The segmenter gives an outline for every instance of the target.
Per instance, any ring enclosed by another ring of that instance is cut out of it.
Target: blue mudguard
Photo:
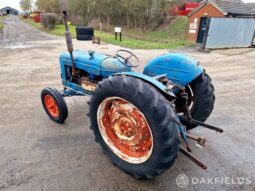
[[[120,73],[113,74],[115,75],[123,75],[130,76],[142,79],[142,80],[147,82],[151,84],[158,89],[163,93],[173,98],[176,98],[175,94],[171,91],[167,91],[166,86],[162,84],[162,83],[155,79],[147,75],[141,73],[135,72],[124,72]]]
[[[200,75],[203,73],[203,67],[199,65],[199,63],[196,59],[180,54],[172,53],[174,54],[166,54],[158,57],[150,61],[146,66],[143,73],[150,76],[155,76],[163,74],[167,74],[167,78],[173,82],[174,83],[182,86],[186,86]]]

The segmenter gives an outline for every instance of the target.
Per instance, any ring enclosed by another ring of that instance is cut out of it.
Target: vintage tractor
[[[137,178],[152,178],[163,173],[172,166],[179,152],[182,153],[202,168],[206,170],[207,166],[191,154],[188,139],[194,140],[199,144],[204,146],[207,140],[202,137],[197,137],[186,131],[199,125],[223,133],[222,129],[203,123],[209,116],[212,111],[215,99],[213,86],[211,80],[197,60],[180,54],[166,54],[158,57],[149,62],[145,67],[143,73],[133,72],[132,68],[139,65],[137,56],[130,52],[125,50],[120,50],[113,56],[106,55],[90,51],[86,52],[73,50],[72,40],[67,23],[67,14],[64,10],[64,18],[66,29],[66,39],[68,52],[61,54],[60,58],[61,74],[64,89],[60,92],[53,88],[46,88],[41,91],[41,100],[44,108],[49,117],[56,123],[64,123],[68,116],[67,106],[64,97],[71,96],[90,96],[88,117],[90,118],[91,128],[95,135],[95,139],[101,146],[104,154],[108,156],[114,164],[124,171],[131,174]]]

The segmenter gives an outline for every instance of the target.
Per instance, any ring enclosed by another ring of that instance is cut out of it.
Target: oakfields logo
[[[201,177],[203,178],[194,177],[189,179],[187,175],[183,174],[181,174],[177,176],[176,181],[177,186],[183,188],[187,187],[190,183],[190,185],[195,185],[199,184],[204,185],[208,184],[209,185],[217,185],[221,184],[230,185],[250,185],[252,182],[251,178],[247,177],[239,177],[235,178],[231,177],[206,177],[208,178]]]
[[[177,186],[178,186],[182,188],[188,187],[186,186],[189,184],[189,180],[188,176],[184,174],[179,174],[181,175],[178,175],[177,179],[176,177],[176,182]]]

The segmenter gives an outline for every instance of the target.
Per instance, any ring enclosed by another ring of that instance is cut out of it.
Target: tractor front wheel
[[[137,78],[119,75],[120,76],[112,76],[99,83],[90,101],[90,107],[89,114],[93,131],[97,141],[101,146],[104,152],[111,160],[114,164],[124,171],[138,178],[152,178],[164,172],[171,167],[175,160],[179,149],[179,129],[180,123],[175,113],[172,105],[162,96],[160,92],[151,85]]]
[[[68,111],[66,103],[64,99],[60,93],[59,92],[59,91],[53,88],[44,88],[41,93],[41,101],[45,111],[50,118],[50,119],[59,124],[64,123],[68,116]]]

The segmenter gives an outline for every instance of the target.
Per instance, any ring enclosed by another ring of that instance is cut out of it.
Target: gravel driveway
[[[48,35],[45,34],[30,26],[29,26],[20,20],[18,17],[14,16],[10,16],[5,19],[5,26],[3,30],[3,40],[1,40],[1,43],[7,43],[12,44],[10,43],[15,43],[15,44],[24,42],[42,40],[48,40],[52,38]]]
[[[60,52],[66,51],[64,38],[58,38],[46,35],[26,25],[15,16],[7,18],[4,30],[5,38],[0,40],[0,169],[0,190],[36,191],[41,190],[67,191],[74,190],[124,190],[144,191],[151,190],[183,190],[176,185],[176,177],[181,174],[188,175],[190,182],[186,190],[238,190],[255,191],[255,167],[254,163],[255,155],[255,108],[255,49],[227,50],[215,51],[209,54],[198,52],[191,48],[171,50],[181,52],[196,57],[206,69],[212,78],[216,89],[216,102],[214,111],[208,122],[219,126],[225,130],[224,134],[218,134],[200,127],[192,131],[207,137],[209,141],[207,147],[201,148],[193,144],[193,153],[208,165],[208,170],[204,171],[199,168],[180,154],[174,166],[164,174],[152,180],[147,181],[137,180],[116,168],[102,152],[98,144],[94,143],[94,136],[89,128],[89,120],[86,115],[88,108],[86,102],[89,98],[83,97],[74,97],[66,99],[69,111],[69,117],[64,125],[58,125],[49,120],[42,108],[40,101],[40,92],[43,87],[50,86],[62,89],[58,59]],[[113,55],[119,47],[107,44],[101,45],[94,45],[90,42],[79,42],[74,40],[75,49],[92,50]],[[145,63],[152,58],[161,54],[169,52],[166,50],[131,50],[141,58],[142,64],[137,70],[141,71]],[[198,183],[197,180],[221,178],[230,177],[234,182],[207,184],[203,181]],[[250,184],[236,184],[238,178],[244,178],[250,180]]]

